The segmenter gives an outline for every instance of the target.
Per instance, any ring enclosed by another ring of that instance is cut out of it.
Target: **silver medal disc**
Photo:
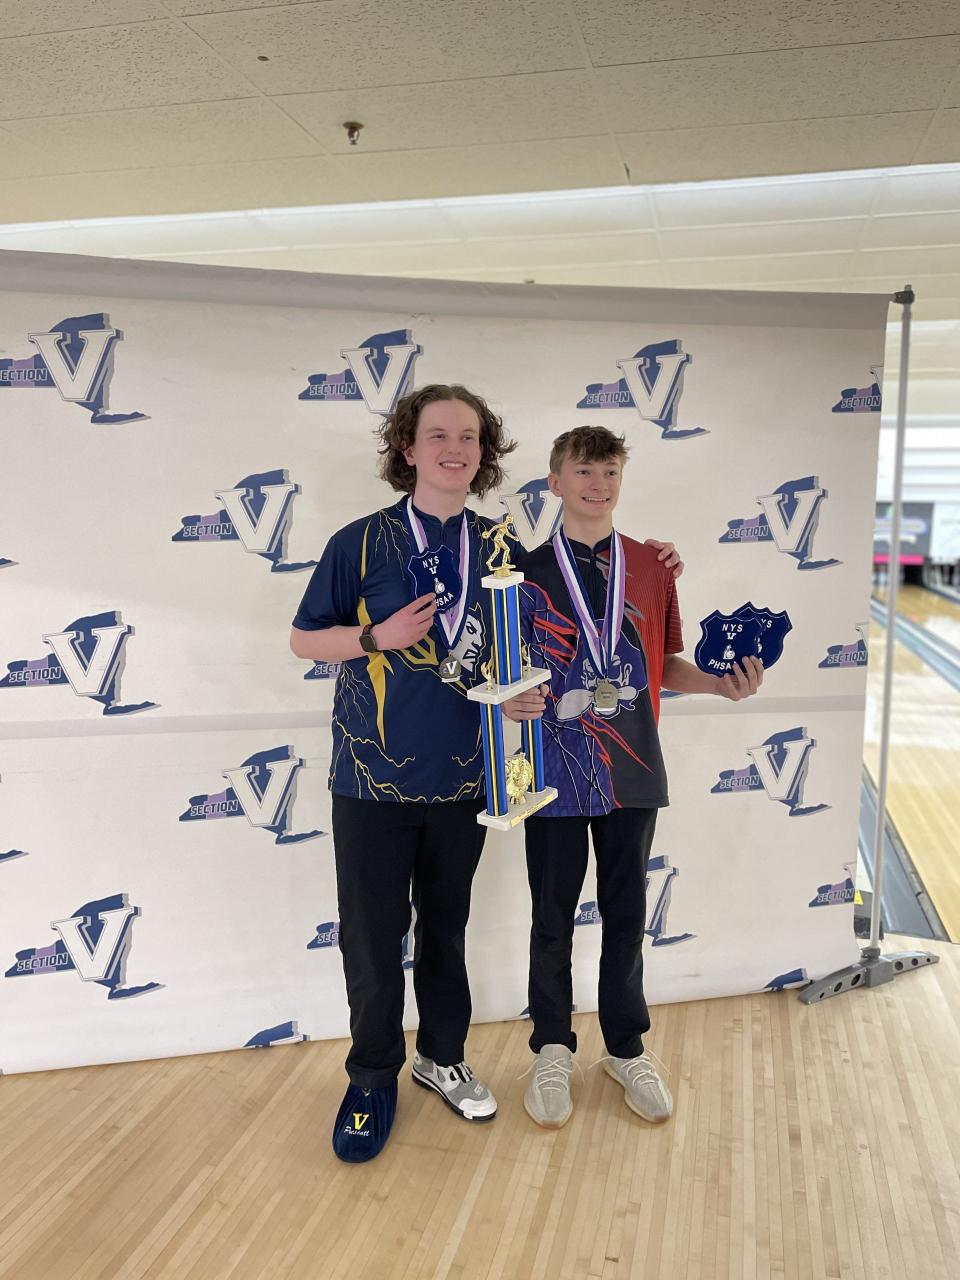
[[[455,682],[460,679],[461,671],[461,663],[458,659],[451,657],[447,657],[440,662],[440,674],[443,681],[449,683]]]
[[[609,711],[618,707],[619,697],[617,686],[607,679],[599,681],[594,690],[594,705],[598,711]]]

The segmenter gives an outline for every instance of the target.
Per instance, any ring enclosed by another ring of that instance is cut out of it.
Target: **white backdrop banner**
[[[545,484],[550,441],[562,430],[592,421],[625,433],[630,453],[617,523],[626,535],[676,540],[688,567],[679,585],[687,656],[711,671],[758,647],[768,669],[761,695],[740,706],[709,697],[666,698],[661,725],[673,804],[661,814],[650,872],[646,983],[653,1003],[780,988],[821,976],[857,957],[852,922],[885,296],[550,288],[316,276],[0,252],[0,443],[0,1070],[7,1072],[342,1036],[347,1030],[326,780],[334,667],[297,661],[288,650],[289,623],[326,539],[339,527],[396,499],[375,476],[374,426],[406,388],[432,381],[461,381],[491,402],[517,440],[507,490],[482,504],[487,515],[510,508],[529,547],[549,536],[559,512]],[[529,911],[521,832],[487,835],[467,944],[477,1020],[524,1016]],[[600,924],[591,872],[577,917],[574,994],[578,1010],[595,1009]]]

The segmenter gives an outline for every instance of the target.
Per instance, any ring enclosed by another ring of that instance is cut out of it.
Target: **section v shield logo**
[[[385,415],[391,413],[398,400],[412,385],[414,365],[424,349],[413,341],[412,330],[402,329],[371,335],[355,348],[342,349],[340,353],[348,367],[336,373],[317,373],[309,375],[307,387],[297,396],[299,400],[327,402],[363,401],[370,412]]]
[[[632,356],[614,361],[623,374],[619,380],[609,383],[588,383],[583,397],[575,406],[580,409],[636,409],[642,419],[660,428],[661,439],[678,440],[706,434],[708,429],[700,427],[678,428],[677,423],[685,369],[692,361],[692,355],[683,352],[680,340],[673,339],[644,346]]]
[[[308,1041],[309,1037],[300,1031],[298,1021],[291,1020],[272,1027],[267,1028],[257,1033],[246,1042],[243,1047],[248,1048],[265,1048],[280,1044],[294,1044]]]
[[[239,541],[246,552],[260,556],[270,563],[272,572],[295,572],[316,566],[316,561],[286,563],[286,547],[291,525],[293,499],[301,491],[299,485],[290,481],[287,470],[279,470],[255,473],[241,479],[233,488],[214,491],[214,495],[223,505],[222,509],[211,515],[192,515],[181,517],[181,527],[170,539],[176,543],[202,543]]]
[[[832,413],[880,413],[882,409],[882,401],[880,385],[882,379],[883,365],[869,367],[874,379],[871,385],[864,387],[850,387],[842,390],[838,402],[832,406]]]
[[[277,845],[298,843],[326,834],[318,829],[297,833],[291,831],[297,776],[304,763],[289,744],[253,754],[240,765],[222,772],[229,785],[222,792],[192,795],[188,808],[178,817],[181,822],[208,821],[244,816],[252,826],[273,833]]]
[[[732,794],[764,790],[769,798],[786,806],[790,817],[808,816],[828,810],[830,806],[824,803],[804,807],[803,798],[811,753],[816,743],[802,726],[770,736],[759,746],[746,749],[752,763],[741,768],[720,771],[718,782],[711,788],[711,794]]]
[[[562,500],[551,492],[546,476],[528,482],[511,494],[502,494],[500,500],[513,520],[513,526],[525,550],[532,551],[553,536],[562,523]]]
[[[25,338],[36,348],[37,354],[20,359],[0,358],[0,390],[56,390],[65,402],[78,405],[89,412],[92,424],[122,424],[146,419],[143,412],[109,413],[107,408],[116,344],[123,339],[123,333],[110,325],[109,318],[104,312],[67,318],[57,323],[49,332],[28,333]]]
[[[140,908],[129,904],[126,893],[84,903],[69,917],[51,922],[51,927],[60,937],[48,946],[32,947],[17,951],[14,964],[4,972],[5,978],[12,978],[74,971],[83,982],[94,982],[106,988],[108,1001],[126,999],[159,989],[163,984],[151,982],[136,986],[126,986],[126,968],[132,943],[132,925],[141,913]]]
[[[869,624],[865,622],[855,625],[859,635],[856,641],[846,643],[828,645],[826,655],[818,664],[818,669],[862,667],[866,666],[868,661],[868,650],[866,638]]]
[[[759,608],[748,602],[729,615],[716,610],[700,622],[701,638],[695,650],[695,664],[704,672],[720,677],[732,671],[735,665],[741,665],[746,656],[759,657],[766,671],[777,663],[782,654],[785,637],[792,628],[792,623],[786,611],[775,612],[765,608]]]
[[[646,880],[647,920],[644,933],[651,938],[653,946],[665,946],[684,942],[696,936],[692,933],[686,932],[672,935],[668,933],[666,920],[671,900],[673,880],[679,875],[678,869],[671,866],[667,858],[660,854],[649,859]],[[574,923],[575,927],[603,924],[597,901],[585,901],[580,904]]]
[[[0,681],[0,689],[23,688],[69,684],[77,696],[89,698],[101,704],[103,716],[130,714],[153,708],[157,705],[154,701],[123,705],[118,702],[120,683],[124,667],[126,642],[135,628],[122,622],[119,610],[78,618],[60,632],[43,634],[42,639],[53,652],[39,659],[16,659],[7,663],[7,673]]]
[[[760,515],[729,520],[726,532],[719,537],[718,542],[724,544],[774,543],[779,551],[796,559],[798,570],[817,570],[841,564],[839,559],[815,560],[811,558],[822,504],[829,492],[820,486],[816,475],[810,475],[797,480],[787,481],[771,493],[758,496],[756,501],[763,511]]]

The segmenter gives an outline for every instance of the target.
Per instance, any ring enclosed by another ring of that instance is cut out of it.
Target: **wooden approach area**
[[[960,1264],[960,948],[934,943],[942,962],[891,983],[806,1007],[790,991],[656,1008],[651,1046],[668,1065],[677,1105],[673,1120],[656,1129],[630,1114],[614,1081],[596,1067],[576,1089],[576,1114],[563,1130],[538,1129],[522,1111],[528,1023],[515,1022],[474,1027],[469,1056],[500,1098],[500,1113],[493,1124],[470,1126],[403,1075],[395,1133],[381,1157],[367,1166],[338,1165],[329,1148],[330,1128],[344,1086],[342,1041],[0,1078],[0,1275],[5,1280],[360,1280],[553,1280],[747,1278],[957,1280]],[[577,1018],[584,1068],[602,1053],[595,1016]]]
[[[887,809],[951,940],[960,943],[960,692],[897,641],[894,652],[894,672]],[[898,593],[899,613],[960,649],[960,607],[934,593],[915,586],[903,586]],[[864,751],[865,764],[875,782],[878,770],[879,726],[878,708],[882,694],[885,630],[872,622],[869,640],[868,699]],[[879,599],[885,599],[885,591],[876,591]]]

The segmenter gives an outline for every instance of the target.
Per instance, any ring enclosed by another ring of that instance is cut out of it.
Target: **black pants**
[[[644,994],[642,949],[646,911],[646,875],[657,815],[657,809],[615,809],[609,815],[596,817],[531,817],[525,823],[527,867],[532,900],[529,987],[529,1007],[534,1029],[528,1044],[535,1053],[546,1044],[564,1044],[574,1052],[578,1044],[571,1023],[572,989],[571,957],[576,913],[588,862],[588,829],[592,834],[596,860],[598,907],[603,923],[598,995],[599,1019],[607,1052],[616,1057],[633,1057],[642,1053],[642,1037],[651,1026]]]
[[[420,1019],[417,1047],[422,1054],[445,1066],[461,1061],[472,1009],[463,948],[473,879],[487,830],[475,820],[482,801],[387,803],[333,795],[333,827],[340,919],[340,940],[349,1006],[352,1044],[345,1066],[352,1082],[363,1088],[385,1087],[398,1075],[406,1056],[402,1024],[405,990],[401,945],[411,923],[411,898],[416,911],[413,978]]]

